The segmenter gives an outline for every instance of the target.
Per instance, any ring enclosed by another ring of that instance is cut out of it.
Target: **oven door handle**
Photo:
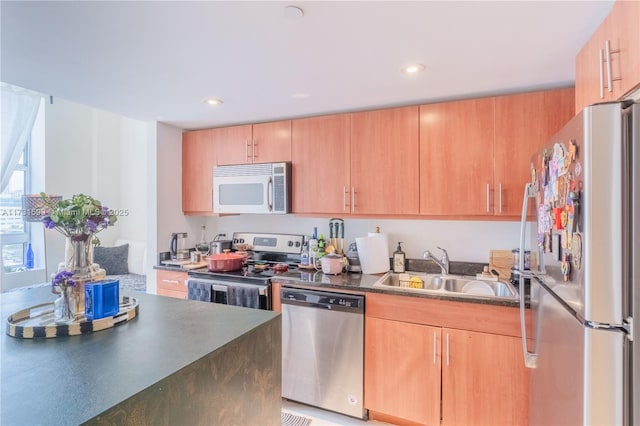
[[[257,287],[259,290],[259,295],[264,296],[268,295],[268,286],[251,284],[235,283],[223,284],[219,282],[211,282],[212,290],[215,291],[222,292],[226,293],[228,285],[231,285],[247,287]]]

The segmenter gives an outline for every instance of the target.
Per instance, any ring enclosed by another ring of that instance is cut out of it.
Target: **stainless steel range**
[[[241,247],[248,252],[248,258],[241,270],[228,272],[214,272],[203,270],[189,272],[189,277],[187,281],[188,293],[188,299],[213,302],[260,309],[272,309],[272,297],[279,297],[279,295],[272,296],[271,292],[270,279],[281,272],[273,266],[280,264],[291,266],[299,263],[303,244],[305,239],[305,235],[266,233],[233,232],[232,248],[236,250]]]

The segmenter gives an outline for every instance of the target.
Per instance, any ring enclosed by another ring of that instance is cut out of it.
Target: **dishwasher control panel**
[[[328,309],[339,308],[350,308],[356,310],[364,310],[364,296],[356,295],[351,295],[336,293],[321,291],[297,289],[291,289],[283,288],[281,291],[281,303],[288,303]]]

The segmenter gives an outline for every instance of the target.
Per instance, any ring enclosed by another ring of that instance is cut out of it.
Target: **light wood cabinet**
[[[417,324],[367,317],[365,325],[366,347],[365,378],[365,407],[395,417],[422,424],[436,425],[440,424],[441,378],[441,328]],[[411,346],[409,351],[407,345]]]
[[[351,186],[350,177],[350,114],[339,114],[292,120],[292,208],[294,213],[330,213],[341,214],[350,213],[350,190]]]
[[[282,121],[222,128],[218,128],[215,137],[218,148],[218,165],[261,163],[291,161],[291,119]]]
[[[574,88],[566,88],[495,97],[495,132],[493,148],[494,159],[491,213],[500,216],[520,216],[525,184],[531,181],[530,165],[533,154],[547,144],[550,140],[574,115]],[[530,203],[529,215],[533,214],[534,203]]]
[[[368,293],[365,326],[365,408],[369,409],[370,418],[389,421],[399,424],[409,423],[431,425],[494,425],[499,424],[524,425],[528,424],[528,398],[529,372],[523,364],[517,308],[382,294]]]
[[[157,295],[172,297],[182,299],[187,299],[187,286],[186,281],[188,277],[188,272],[177,271],[159,270],[157,272]]]
[[[529,163],[532,155],[549,141],[573,116],[574,88],[559,89],[426,105],[420,105],[420,214],[453,217],[493,216],[516,217],[520,216],[525,183],[530,181]]]
[[[518,401],[526,401],[528,397],[528,377],[524,371],[521,339],[514,337],[444,328],[442,332],[443,347],[442,366],[442,425],[528,425],[528,410],[522,410]]]
[[[420,105],[420,213],[426,215],[485,215],[490,213],[489,189],[493,186],[494,130],[494,98],[484,98],[425,105]]]
[[[419,131],[418,106],[405,107],[355,113],[351,117],[351,144],[350,149],[351,169],[351,214],[381,214],[394,215],[399,214],[410,215],[419,213]]]
[[[189,131],[182,134],[182,209],[185,214],[202,215],[213,215],[213,168],[216,164],[216,146],[212,136],[214,131],[208,130]]]
[[[252,125],[243,125],[241,126],[234,126],[211,129],[214,134],[213,136],[216,143],[217,151],[217,161],[218,165],[242,164],[251,163],[252,147]]]
[[[614,3],[612,10],[578,54],[575,61],[576,67],[576,90],[575,109],[576,113],[590,104],[620,99],[640,84],[640,25],[640,1],[623,1],[619,0]]]
[[[281,292],[282,284],[278,282],[273,282],[272,280],[271,285],[271,310],[278,312],[282,312],[281,296]]]

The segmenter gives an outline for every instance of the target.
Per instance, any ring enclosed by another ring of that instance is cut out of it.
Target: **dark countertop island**
[[[47,287],[0,294],[3,323],[1,343],[0,425],[142,424],[165,425],[226,424],[246,425],[257,424],[280,425],[281,404],[281,316],[275,312],[176,299],[140,293],[123,293],[139,300],[139,312],[137,318],[116,327],[84,335],[43,339],[19,339],[6,335],[7,317],[19,310],[56,299]]]

